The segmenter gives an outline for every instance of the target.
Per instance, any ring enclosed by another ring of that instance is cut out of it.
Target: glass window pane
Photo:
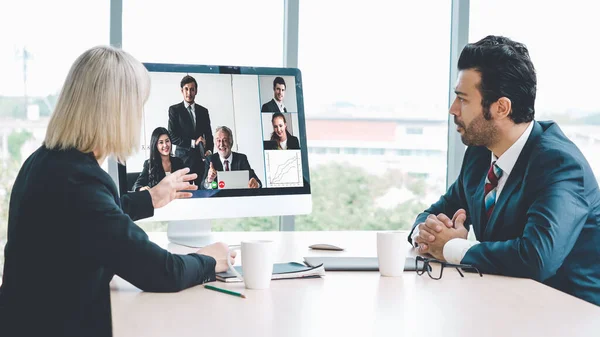
[[[123,48],[143,62],[196,64],[281,67],[283,63],[283,1],[275,0],[242,1],[228,2],[204,0],[199,1],[125,0],[123,4]],[[262,217],[258,218],[222,219],[213,221],[213,231],[279,230],[279,223],[277,217]],[[166,231],[166,223],[139,222],[141,227],[149,231]]]
[[[160,0],[125,0],[123,4],[123,48],[144,62],[252,66],[283,66],[283,1],[275,0],[240,1],[216,1],[206,0],[194,1],[172,0],[167,2]]]
[[[313,211],[311,215],[296,217],[296,230],[389,229],[409,228],[417,215],[438,198],[445,190],[447,135],[451,2],[443,0],[424,2],[373,1],[353,2],[337,0],[304,1],[300,5],[299,44],[299,67],[302,71],[307,119],[308,148],[339,148],[339,154],[312,150],[310,156]],[[431,155],[417,155],[417,151]]]
[[[84,1],[74,0],[58,0],[54,1],[32,0],[30,1],[11,1],[9,6],[2,5],[0,12],[0,31],[3,32],[0,47],[0,263],[4,261],[3,257],[6,234],[10,193],[15,178],[24,160],[40,146],[45,136],[47,124],[56,102],[57,97],[70,67],[76,58],[87,49],[96,45],[109,44],[109,1],[99,0]]]
[[[600,45],[596,43],[600,29],[600,22],[597,18],[597,6],[595,2],[584,0],[577,0],[566,2],[545,2],[542,9],[539,2],[512,0],[493,1],[485,0],[470,0],[470,26],[469,41],[474,42],[488,35],[503,35],[525,44],[528,48],[537,73],[537,91],[535,108],[537,120],[553,120],[557,122],[565,134],[576,144],[586,157],[595,173],[596,177],[600,178],[600,131],[600,102],[597,98],[600,91],[600,62]]]

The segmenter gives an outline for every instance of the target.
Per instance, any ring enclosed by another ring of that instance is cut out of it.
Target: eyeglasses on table
[[[415,263],[415,269],[418,275],[423,275],[426,271],[431,279],[438,280],[442,278],[444,269],[446,267],[455,268],[462,278],[464,275],[461,269],[468,270],[472,270],[476,271],[481,278],[483,276],[481,272],[475,267],[471,265],[465,264],[453,264],[432,258],[428,258],[420,256],[416,256]]]

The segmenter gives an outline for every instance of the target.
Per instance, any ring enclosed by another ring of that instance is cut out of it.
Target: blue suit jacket
[[[600,306],[600,192],[593,172],[580,150],[566,137],[554,122],[535,122],[532,131],[500,195],[489,221],[485,220],[484,203],[484,189],[485,177],[491,162],[491,152],[485,147],[469,147],[465,154],[461,171],[457,180],[439,200],[417,218],[413,227],[424,221],[428,214],[443,213],[451,217],[460,207],[465,209],[477,237],[481,243],[470,248],[460,263],[474,265],[485,273],[530,278]]]

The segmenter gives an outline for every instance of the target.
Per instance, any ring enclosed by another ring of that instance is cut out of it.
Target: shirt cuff
[[[191,148],[195,148],[195,142],[192,138],[191,143]]]
[[[473,246],[480,243],[477,241],[469,241],[465,239],[457,238],[449,240],[444,246],[443,249],[443,255],[445,260],[450,263],[455,264],[460,264],[469,249]]]
[[[411,239],[413,247],[418,247],[418,243],[414,240],[418,237],[419,233],[419,231],[418,224],[414,229],[412,235],[411,234]]]

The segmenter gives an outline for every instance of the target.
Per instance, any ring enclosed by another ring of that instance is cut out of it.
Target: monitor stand
[[[215,242],[211,233],[211,221],[205,219],[203,220],[174,220],[168,222],[167,233],[168,240],[172,243],[189,247],[200,248]]]

